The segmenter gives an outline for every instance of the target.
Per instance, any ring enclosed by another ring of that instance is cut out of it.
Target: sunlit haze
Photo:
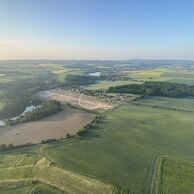
[[[13,0],[0,0],[0,59],[126,59],[137,58],[194,59],[194,1],[190,0],[133,0]]]

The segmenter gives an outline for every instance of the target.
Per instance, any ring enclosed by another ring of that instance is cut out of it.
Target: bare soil
[[[11,127],[1,127],[0,130],[0,144],[7,144],[11,143],[14,145],[23,144],[29,142],[34,143],[38,143],[42,140],[54,138],[58,139],[62,137],[65,137],[67,133],[73,135],[75,134],[87,124],[91,122],[94,119],[95,115],[90,113],[84,112],[80,110],[74,109],[68,106],[65,106],[64,110],[56,114],[46,118],[38,121],[19,124],[16,125]]]
[[[79,106],[81,107],[90,110],[103,109],[105,110],[114,108],[113,107],[113,105],[100,99],[96,97],[85,95],[79,93],[75,93],[70,91],[64,90],[52,90],[48,91],[43,91],[38,93],[37,96],[45,100],[56,100],[61,102],[62,103],[68,103]]]

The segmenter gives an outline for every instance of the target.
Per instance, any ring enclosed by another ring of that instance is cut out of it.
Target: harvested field
[[[11,127],[4,127],[0,128],[0,144],[7,144],[11,143],[15,145],[22,144],[29,142],[34,143],[38,143],[42,140],[54,138],[59,138],[64,137],[68,133],[72,135],[74,135],[75,134],[87,124],[93,120],[95,116],[94,114],[88,113],[75,109],[72,108],[66,105],[64,108],[64,110],[56,114],[46,118],[38,121],[19,124],[16,125]]]
[[[112,109],[113,107],[113,105],[111,105],[106,102],[99,99],[95,97],[90,96],[81,94],[79,93],[75,93],[70,91],[64,90],[52,90],[48,91],[44,91],[40,92],[37,94],[40,98],[45,99],[56,100],[61,102],[62,103],[68,103],[82,107],[89,110],[103,109],[107,110],[108,109]]]

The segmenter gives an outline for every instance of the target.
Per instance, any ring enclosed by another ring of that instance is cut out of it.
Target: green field
[[[162,76],[162,77],[166,77],[170,78],[168,80],[169,82],[178,83],[193,85],[194,83],[194,71],[189,71],[182,69],[184,70],[176,70],[175,68],[175,70],[163,73]]]
[[[95,183],[96,189],[91,193],[103,193],[98,190],[106,187],[110,191],[111,185],[114,186],[114,193],[152,194],[156,193],[152,192],[153,172],[155,168],[155,162],[158,155],[167,155],[180,158],[184,158],[185,160],[194,161],[194,152],[193,148],[194,144],[194,131],[192,126],[194,126],[194,113],[190,112],[183,112],[156,108],[152,108],[147,106],[135,105],[126,105],[104,113],[104,118],[101,122],[96,124],[82,137],[76,137],[69,140],[59,142],[43,147],[36,147],[24,154],[32,153],[27,160],[18,160],[21,165],[15,170],[9,171],[8,165],[14,166],[9,163],[5,166],[7,159],[1,159],[1,167],[3,169],[0,177],[4,178],[23,177],[30,177],[33,172],[38,180],[45,180],[57,184],[57,188],[65,185],[66,192],[72,189],[72,185],[79,185],[79,193],[85,189],[86,185],[81,183],[80,180],[84,180],[90,177],[88,180]],[[34,168],[30,164],[35,164],[35,160],[38,156],[39,150],[48,158],[50,162],[43,158],[38,166],[42,168]],[[14,155],[24,158],[18,150]],[[62,181],[63,173],[65,173],[65,181]],[[0,156],[2,158],[7,157],[7,154]],[[162,189],[166,189],[166,183]],[[75,172],[76,177],[72,177]],[[176,192],[179,189],[175,187]],[[66,186],[65,182],[69,182]],[[9,154],[9,158],[12,154]]]
[[[151,179],[151,175],[155,157],[160,154],[167,154],[169,155],[193,159],[192,155],[194,154],[193,148],[194,144],[193,139],[194,135],[194,131],[192,127],[194,123],[193,117],[193,113],[173,111],[162,109],[157,109],[146,107],[129,105],[115,110],[106,114],[104,121],[91,129],[84,137],[73,140],[67,143],[61,143],[44,149],[48,158],[62,168],[84,175],[95,178],[104,182],[114,185],[116,189],[116,193],[137,193],[135,194],[149,193]]]
[[[4,106],[5,105],[3,101],[0,101],[0,110],[2,110]]]
[[[153,68],[155,69],[143,70],[132,71],[128,73],[128,77],[130,77],[136,80],[151,81],[165,81],[169,78],[161,76],[167,71],[169,70],[165,68],[155,68],[157,69]]]
[[[127,76],[132,78],[136,80],[151,81],[165,81],[169,82],[186,84],[193,85],[194,83],[194,71],[184,69],[174,68],[173,69],[169,68],[154,68],[152,69],[147,70],[143,70],[133,71],[129,72]]]
[[[5,194],[17,194],[38,193],[51,194],[72,193],[79,194],[84,193],[100,194],[104,193],[125,194],[189,194],[193,193],[194,155],[194,98],[174,98],[152,97],[146,99],[142,99],[133,104],[125,104],[108,111],[102,113],[102,119],[96,123],[83,135],[49,144],[40,145],[3,153],[0,153],[0,193]],[[15,69],[10,66],[5,67],[1,66],[2,72],[2,76],[0,76],[1,88],[0,95],[1,99],[0,104],[0,110],[6,105],[3,100],[5,100],[4,94],[8,92],[14,96],[6,104],[10,104],[15,97],[18,91],[29,91],[32,87],[32,94],[40,82],[43,86],[47,84],[50,86],[57,83],[62,84],[67,74],[82,75],[86,75],[88,70],[85,68],[79,70],[75,67],[71,68],[67,66],[58,64],[45,64],[38,65],[18,65]],[[146,81],[170,81],[190,84],[194,83],[193,73],[182,69],[158,68],[152,68],[145,70],[136,70],[130,72],[123,76],[132,78],[137,81],[126,80],[110,81],[103,80],[90,86],[89,89],[106,89],[111,86],[122,85],[136,83],[143,83],[139,80]],[[111,68],[102,68],[100,71],[108,74]],[[8,83],[11,79],[16,80],[13,85]],[[10,111],[13,112],[13,106],[12,104]],[[17,99],[21,99],[19,94]]]
[[[157,167],[156,169],[154,182],[153,187],[153,193],[170,194],[193,194],[194,188],[193,179],[194,181],[194,163],[179,159],[165,156],[167,157],[161,157],[158,161]]]
[[[185,160],[194,161],[194,152],[193,148],[194,144],[194,131],[192,126],[194,126],[194,113],[169,110],[139,105],[125,105],[105,113],[102,121],[94,125],[84,136],[73,138],[67,141],[63,141],[48,145],[35,147],[31,151],[27,149],[24,153],[17,151],[12,154],[4,154],[0,156],[0,166],[1,170],[0,177],[1,180],[35,178],[40,181],[45,181],[53,186],[64,190],[68,193],[73,193],[72,188],[75,193],[83,193],[91,189],[83,181],[88,181],[94,184],[92,193],[110,192],[114,185],[114,193],[155,194],[153,191],[157,182],[153,179],[156,160],[158,156],[168,155],[172,157],[177,157]],[[170,186],[167,184],[171,172],[164,173],[164,179],[167,183],[161,186],[160,190],[164,190]],[[180,170],[174,181],[176,182],[183,172]],[[41,159],[40,153],[46,157]],[[175,186],[174,190],[176,191],[180,188]],[[174,169],[170,169],[176,171],[176,167],[174,164]],[[185,187],[183,183],[181,190]]]
[[[158,97],[150,97],[148,98],[139,100],[137,103],[140,104],[151,106],[159,107],[164,108],[168,108],[180,110],[190,111],[194,111],[194,98],[176,98]]]
[[[47,184],[42,183],[37,181],[25,181],[15,182],[11,181],[9,182],[0,182],[0,193],[3,194],[27,194],[31,193],[36,194],[64,194],[66,193],[54,187],[50,186]]]

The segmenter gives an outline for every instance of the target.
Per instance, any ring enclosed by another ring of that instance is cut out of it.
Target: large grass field
[[[193,85],[194,83],[194,71],[192,70],[183,69],[177,68],[153,68],[146,70],[141,70],[133,71],[129,72],[127,76],[132,78],[136,80],[149,81],[165,81],[169,82],[186,84]]]
[[[0,110],[2,110],[4,106],[5,105],[3,101],[0,101]]]
[[[155,158],[159,155],[166,155],[166,154],[182,158],[189,158],[189,160],[194,160],[193,156],[194,152],[193,148],[194,144],[194,130],[192,126],[194,126],[193,113],[186,112],[182,112],[139,106],[127,105],[106,113],[104,121],[95,126],[82,138],[73,139],[66,143],[60,143],[44,149],[47,157],[57,165],[70,171],[89,176],[110,184],[115,185],[115,193],[126,193],[145,194],[150,193],[152,171],[154,166]]]
[[[37,193],[46,193],[44,194],[53,193],[77,193],[81,194],[90,193],[105,194],[112,193],[113,189],[113,186],[103,183],[97,180],[64,170],[54,166],[49,160],[44,157],[36,155],[36,160],[28,164],[23,163],[23,165],[19,164],[16,166],[12,166],[10,162],[7,163],[7,167],[0,168],[0,193],[20,193],[18,192],[25,193]],[[24,158],[22,154],[18,154],[16,159]],[[2,158],[6,157],[5,155],[1,155]],[[56,188],[55,191],[51,188]],[[44,184],[39,185],[43,182]]]
[[[194,144],[194,127],[193,112],[176,111],[139,105],[125,105],[106,112],[102,121],[98,122],[81,137],[78,136],[68,140],[57,142],[53,144],[24,149],[23,151],[16,151],[12,153],[0,155],[1,180],[10,179],[20,179],[32,177],[52,185],[53,186],[64,190],[68,193],[80,193],[90,191],[91,187],[81,181],[86,180],[95,184],[92,193],[110,192],[113,185],[115,193],[152,194],[167,193],[159,191],[165,191],[169,189],[174,181],[173,192],[168,194],[180,193],[192,183],[188,180],[188,184],[182,184],[179,178],[186,176],[187,172],[191,168],[185,166],[185,171],[180,168],[182,164],[177,163],[173,164],[167,162],[166,170],[163,171],[162,178],[165,184],[162,184],[156,193],[154,189],[158,183],[155,179],[156,163],[158,156],[162,156],[175,157],[190,163],[194,160],[194,152],[193,148]],[[43,154],[46,158],[42,158]],[[15,163],[12,161],[19,161]]]
[[[194,181],[194,163],[179,159],[166,156],[164,157],[159,158],[156,169],[154,178],[153,182],[154,181],[152,193],[171,194],[193,194],[194,188],[193,179]]]
[[[0,178],[25,178],[30,176],[34,172],[38,180],[45,180],[54,183],[58,176],[65,173],[65,179],[68,183],[65,189],[72,189],[71,185],[78,185],[81,190],[74,193],[79,193],[84,191],[86,184],[80,184],[81,177],[87,177],[94,178],[96,185],[96,189],[91,193],[99,193],[99,189],[105,188],[109,190],[113,184],[114,188],[114,193],[155,194],[153,189],[153,179],[156,162],[158,156],[166,155],[190,161],[194,161],[194,152],[193,148],[194,144],[193,137],[194,139],[194,119],[193,121],[194,113],[190,112],[177,111],[155,108],[139,105],[126,105],[104,113],[104,119],[100,122],[94,125],[84,136],[72,138],[67,141],[63,141],[48,145],[35,147],[31,151],[26,148],[23,154],[18,151],[14,152],[14,156],[10,153],[1,155],[1,169],[3,169]],[[166,172],[164,175],[165,184],[161,186],[160,190],[162,191],[169,187],[172,183],[169,177],[172,172]],[[176,170],[175,164],[173,169],[169,168],[173,171],[176,183],[181,176],[181,172],[185,176],[183,170]],[[37,161],[40,153],[47,157],[49,161],[42,159],[35,171],[33,166]],[[18,159],[17,165],[6,161],[14,161],[8,157],[16,157],[18,153],[23,159]],[[179,188],[183,190],[190,183],[181,185],[181,188],[175,185],[174,190],[179,192]],[[10,172],[8,166],[19,167]],[[59,181],[57,187],[60,188],[60,185],[64,185],[63,181]],[[24,160],[24,153],[29,155],[28,159]],[[75,174],[75,180],[72,176],[71,173]],[[62,169],[66,170],[60,175]],[[50,166],[50,161],[55,167]]]
[[[176,98],[158,97],[151,97],[143,99],[142,99],[137,102],[137,103],[150,106],[157,106],[163,108],[168,108],[180,110],[190,111],[194,111],[194,98]]]
[[[128,77],[130,77],[137,80],[150,81],[166,81],[168,78],[161,76],[167,71],[169,70],[166,68],[153,68],[155,69],[142,70],[132,71],[128,73]]]

